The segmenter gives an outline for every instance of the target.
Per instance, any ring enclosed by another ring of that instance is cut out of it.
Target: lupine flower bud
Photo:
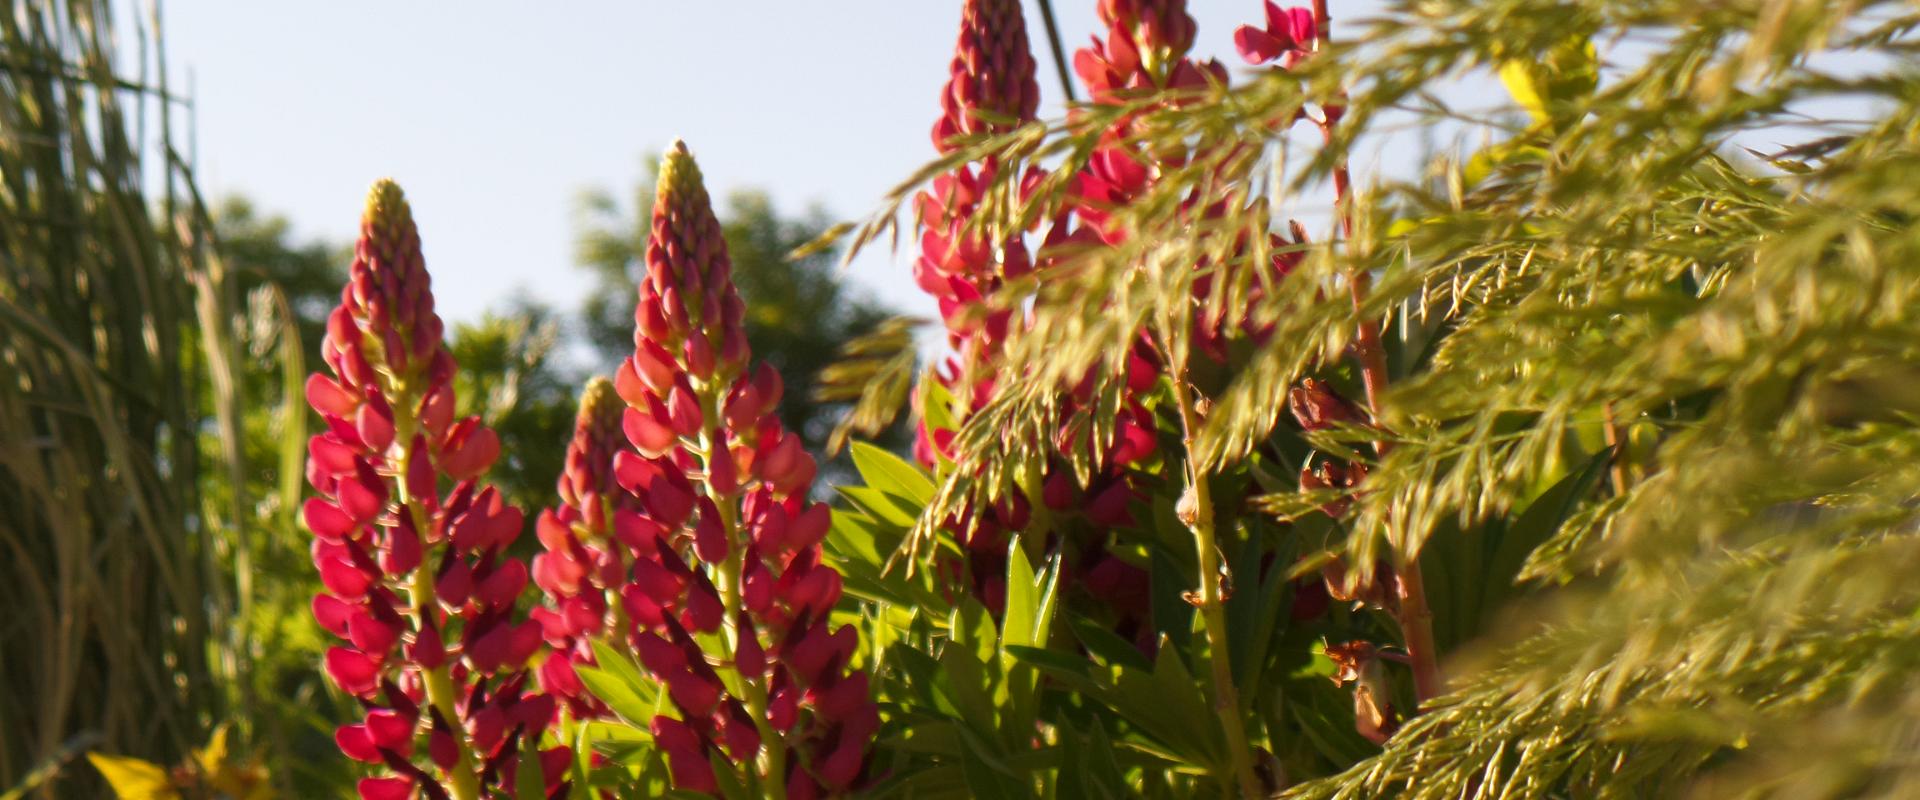
[[[1289,409],[1304,430],[1312,431],[1323,430],[1341,424],[1355,423],[1364,419],[1358,409],[1324,382],[1310,378],[1302,379],[1301,385],[1289,391],[1288,400]]]
[[[444,344],[410,209],[397,186],[383,180],[370,193],[343,302],[330,316],[322,354],[334,376],[313,375],[306,386],[309,402],[327,423],[327,431],[311,439],[307,476],[319,494],[303,504],[303,517],[315,537],[312,556],[327,592],[313,599],[313,613],[324,629],[347,642],[326,653],[325,669],[335,684],[371,709],[363,721],[336,730],[336,743],[353,759],[384,764],[399,775],[366,779],[359,784],[362,797],[405,797],[423,784],[429,796],[477,797],[501,766],[478,740],[464,741],[421,716],[423,698],[433,720],[476,721],[541,699],[521,696],[519,671],[538,645],[538,628],[513,619],[514,605],[528,577],[524,564],[504,554],[523,523],[519,511],[504,505],[497,491],[474,483],[499,455],[499,439],[476,418],[452,421],[454,363]],[[429,730],[431,769],[412,763],[416,738]],[[538,715],[523,720],[530,736],[546,725]],[[459,655],[450,657],[444,635],[460,637]],[[453,488],[441,497],[441,477]]]
[[[1338,685],[1353,684],[1356,731],[1376,744],[1384,744],[1399,727],[1398,714],[1392,703],[1391,689],[1377,646],[1365,641],[1351,641],[1343,644],[1325,646],[1325,654],[1336,665],[1336,673],[1330,678]]]

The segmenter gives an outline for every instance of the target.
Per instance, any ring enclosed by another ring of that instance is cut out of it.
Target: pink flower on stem
[[[395,775],[361,781],[363,798],[403,797],[411,793],[474,800],[494,786],[510,785],[521,748],[535,746],[554,712],[551,697],[525,692],[523,666],[541,645],[538,625],[515,620],[515,603],[528,578],[525,565],[505,553],[521,529],[522,515],[477,481],[499,454],[499,439],[475,418],[454,421],[453,361],[445,347],[410,209],[397,185],[382,180],[369,195],[348,283],[329,321],[322,354],[333,375],[313,374],[307,385],[308,402],[324,418],[328,430],[310,439],[307,475],[318,494],[303,505],[304,521],[315,536],[311,552],[326,591],[314,598],[311,610],[323,628],[345,642],[327,651],[323,666],[333,682],[369,709],[364,721],[339,728],[335,741],[354,760],[385,764]],[[561,770],[546,772],[549,790],[559,790]]]
[[[732,281],[730,259],[698,167],[683,143],[676,142],[663,160],[636,317],[635,352],[617,371],[613,387],[625,403],[620,424],[632,448],[613,453],[612,478],[638,500],[634,514],[614,516],[614,537],[629,547],[633,563],[618,596],[627,636],[646,671],[663,684],[676,713],[653,719],[654,741],[665,754],[676,788],[717,794],[710,756],[717,756],[766,795],[807,798],[843,793],[860,778],[879,719],[864,673],[848,667],[858,642],[852,626],[831,627],[828,615],[842,593],[839,573],[820,563],[820,543],[829,527],[829,508],[809,497],[817,465],[774,414],[783,389],[778,374],[764,364],[750,372],[740,299]]]
[[[636,452],[621,428],[626,407],[611,381],[597,376],[586,385],[558,484],[561,505],[542,513],[536,523],[536,533],[545,551],[533,558],[532,579],[548,598],[548,604],[532,611],[530,617],[540,624],[552,652],[537,670],[542,688],[562,700],[575,719],[606,717],[606,706],[586,691],[574,667],[595,663],[590,641],[610,629],[623,629],[619,592],[628,583],[629,566],[637,551],[651,551],[658,531],[642,518],[639,499],[619,486],[613,468],[617,454]]]
[[[1243,25],[1236,29],[1234,39],[1237,50],[1247,63],[1257,65],[1280,59],[1285,67],[1290,69],[1316,48],[1317,27],[1312,10],[1299,7],[1283,8],[1270,0],[1265,0],[1265,27]]]

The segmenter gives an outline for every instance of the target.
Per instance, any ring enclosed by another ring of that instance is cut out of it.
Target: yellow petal
[[[179,800],[180,796],[169,779],[167,770],[159,765],[136,758],[89,753],[87,758],[103,775],[119,800]]]

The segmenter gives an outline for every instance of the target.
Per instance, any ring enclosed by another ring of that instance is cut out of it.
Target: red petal
[[[309,443],[310,458],[323,473],[330,474],[350,473],[356,470],[356,453],[354,448],[337,438],[326,434],[319,434],[310,438]]]
[[[318,498],[309,498],[303,506],[303,518],[309,530],[321,539],[336,543],[343,542],[355,532],[356,524],[352,516],[337,506]]]
[[[444,663],[446,654],[443,640],[437,629],[430,626],[415,635],[415,639],[406,649],[408,659],[423,668],[431,670]]]
[[[636,376],[650,391],[653,396],[659,397],[665,396],[674,384],[676,371],[671,354],[655,341],[645,341],[639,345],[630,361]],[[642,404],[633,399],[629,399],[630,404],[638,406]]]
[[[390,710],[373,711],[367,716],[364,726],[374,744],[380,747],[403,755],[411,751],[415,723],[398,712]]]
[[[831,524],[831,510],[825,503],[816,503],[794,518],[787,531],[787,542],[793,550],[802,550],[818,544],[825,536]]]
[[[490,608],[502,608],[509,607],[527,584],[528,574],[525,565],[517,559],[508,559],[497,566],[495,570],[481,581],[478,591],[478,597],[484,605]]]
[[[342,639],[348,638],[348,619],[358,609],[357,605],[333,596],[322,593],[313,598],[311,605],[312,612],[322,628]]]
[[[686,522],[692,511],[694,498],[689,492],[680,488],[662,476],[651,481],[643,499],[652,517],[668,529],[677,529]]]
[[[334,736],[336,744],[343,753],[353,760],[369,763],[381,763],[382,757],[367,727],[361,723],[338,727]]]
[[[412,571],[422,562],[422,545],[418,535],[414,530],[407,512],[403,507],[402,524],[388,530],[388,546],[382,557],[382,569],[391,575],[404,575]]]
[[[675,432],[682,436],[692,437],[700,433],[703,422],[703,416],[698,403],[690,389],[686,388],[684,384],[676,383],[668,398],[668,420]]]
[[[710,632],[718,629],[724,616],[724,608],[719,597],[711,588],[695,587],[689,594],[684,619],[688,628],[701,632]]]
[[[694,532],[694,545],[696,554],[703,560],[711,564],[718,564],[726,560],[729,548],[728,538],[717,508],[711,500],[703,497],[699,499],[700,516]]]
[[[344,418],[351,418],[359,404],[359,398],[337,383],[321,374],[315,373],[310,376],[305,387],[306,398],[310,406],[319,413]]]
[[[444,769],[450,769],[457,763],[459,748],[457,743],[450,732],[436,726],[430,735],[429,744],[429,750],[430,756],[434,763]]]
[[[570,526],[557,515],[552,509],[542,511],[536,522],[536,537],[545,549],[556,552],[570,550],[573,541]]]
[[[362,800],[409,800],[413,794],[413,784],[411,780],[403,777],[383,777],[379,778],[366,778],[359,781],[357,788]]]
[[[622,423],[623,431],[629,440],[640,453],[649,458],[659,457],[673,447],[677,440],[677,436],[674,431],[653,416],[637,408],[629,407],[623,412]]]
[[[376,395],[373,400],[361,406],[355,417],[355,427],[362,441],[376,454],[385,451],[392,442],[394,433],[391,409]]]
[[[869,684],[865,672],[855,672],[836,682],[821,695],[816,702],[816,707],[830,719],[844,719],[850,717],[869,702]]]
[[[497,435],[489,428],[476,425],[470,434],[461,441],[443,450],[439,463],[442,470],[456,480],[466,480],[477,476],[487,470],[499,455],[500,445]]]
[[[385,503],[385,492],[368,486],[355,477],[346,477],[339,481],[336,486],[341,509],[349,515],[356,524],[364,523],[378,515]]]
[[[376,655],[385,655],[400,635],[397,627],[379,620],[365,610],[359,610],[349,618],[347,625],[349,640],[364,653]]]
[[[757,679],[764,677],[766,670],[765,654],[749,617],[743,612],[737,618],[739,637],[739,644],[735,657],[735,665],[742,675]]]
[[[426,433],[435,438],[442,436],[451,424],[455,410],[455,398],[450,384],[437,387],[422,403],[421,414]]]
[[[364,571],[346,560],[328,557],[320,559],[317,564],[323,583],[331,593],[344,599],[356,599],[364,597],[374,578]]]
[[[378,687],[379,668],[376,662],[365,654],[347,647],[332,647],[325,654],[325,667],[328,674],[341,689],[355,695],[362,696],[370,694]]]
[[[663,474],[659,466],[633,452],[622,450],[614,455],[614,469],[616,480],[621,487],[636,494],[642,494],[654,479]]]
[[[546,787],[550,789],[555,786],[564,778],[573,759],[573,752],[569,747],[561,746],[542,751],[539,758],[545,779]]]
[[[1263,64],[1279,57],[1286,48],[1286,44],[1266,31],[1250,26],[1244,25],[1237,28],[1234,34],[1235,48],[1247,63],[1255,65]]]

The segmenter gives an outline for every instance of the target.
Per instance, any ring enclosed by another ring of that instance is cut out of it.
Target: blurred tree
[[[532,510],[557,506],[556,480],[564,466],[565,443],[572,433],[578,388],[586,378],[558,361],[562,327],[551,308],[528,301],[515,301],[504,312],[489,312],[473,323],[454,323],[449,346],[460,368],[455,385],[465,414],[478,414],[501,438],[501,455],[488,476],[518,508]]]
[[[822,235],[831,222],[817,207],[796,218],[782,218],[764,190],[738,190],[727,196],[721,218],[739,292],[747,307],[746,332],[755,357],[778,369],[786,385],[780,409],[784,424],[801,434],[810,452],[822,452],[837,420],[846,410],[846,403],[823,403],[813,396],[820,371],[839,360],[841,349],[849,340],[870,332],[891,315],[885,307],[844,285],[838,273],[838,251],[829,249],[790,261],[787,254]],[[604,190],[591,190],[582,197],[576,260],[596,275],[599,283],[583,305],[581,316],[586,335],[606,371],[633,351],[633,311],[637,281],[644,268],[643,257],[654,190],[651,178],[635,186],[626,205]],[[876,442],[896,450],[905,448],[904,426],[897,426]],[[829,475],[845,475],[843,463],[828,464]]]

